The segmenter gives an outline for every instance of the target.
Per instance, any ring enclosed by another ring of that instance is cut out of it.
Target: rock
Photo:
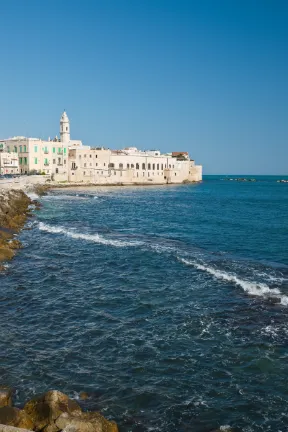
[[[29,431],[27,429],[19,428],[11,426],[7,426],[7,425],[0,424],[0,432],[25,432]]]
[[[87,392],[81,391],[79,395],[80,400],[86,400],[90,397],[89,396]]]
[[[16,239],[15,239],[11,241],[10,241],[8,245],[9,245],[10,249],[21,249],[22,247],[22,245],[20,241]]]
[[[6,387],[0,387],[0,408],[6,406],[12,406],[12,391],[10,388]]]
[[[0,409],[0,424],[22,428],[26,429],[33,430],[33,422],[28,414],[24,411],[14,407],[9,406],[5,406],[1,408]]]
[[[118,428],[116,423],[108,420],[103,417],[100,413],[96,412],[86,412],[84,413],[76,413],[74,414],[64,413],[59,416],[55,423],[58,428],[59,429],[66,432],[71,432],[75,431],[80,432],[118,432]]]
[[[44,430],[44,432],[53,432],[59,430],[55,425],[55,421],[61,414],[66,413],[70,414],[74,413],[81,414],[81,408],[76,402],[72,400],[66,395],[56,390],[52,390],[28,402],[24,407],[24,411],[31,417],[33,422],[35,426],[36,431]]]

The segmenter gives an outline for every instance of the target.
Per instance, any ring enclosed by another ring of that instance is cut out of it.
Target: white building
[[[68,178],[70,182],[88,182],[96,184],[155,184],[178,183],[198,181],[202,181],[202,166],[197,166],[194,161],[189,159],[188,153],[184,153],[178,152],[170,154],[161,154],[159,150],[145,151],[141,151],[134,147],[121,150],[112,150],[100,148],[91,149],[89,146],[69,147],[69,169]]]
[[[19,161],[18,154],[14,152],[8,153],[10,152],[5,151],[5,149],[4,145],[0,143],[0,175],[9,174],[19,174]]]
[[[38,173],[49,174],[54,177],[56,181],[67,181],[68,177],[68,147],[72,145],[82,145],[82,141],[70,141],[70,125],[68,117],[64,110],[60,120],[60,140],[57,136],[52,140],[48,139],[47,141],[37,138],[30,138],[22,136],[18,136],[4,140],[0,140],[0,146],[3,145],[7,150],[10,153],[14,152],[18,154],[20,169],[20,173],[24,174],[33,173]]]

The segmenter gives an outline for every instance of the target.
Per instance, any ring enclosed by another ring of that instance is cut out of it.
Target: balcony
[[[63,155],[63,150],[58,150],[57,154],[59,155]]]
[[[63,163],[57,163],[57,166],[63,166]]]
[[[44,150],[44,154],[49,154],[49,151],[48,150]]]
[[[78,167],[76,166],[72,166],[71,169],[72,170],[74,171],[78,169]]]
[[[49,166],[51,164],[48,162],[46,162],[45,161],[44,166]]]

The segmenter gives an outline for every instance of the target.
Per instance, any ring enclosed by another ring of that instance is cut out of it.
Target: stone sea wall
[[[15,237],[24,225],[30,213],[30,206],[34,202],[21,190],[0,190],[0,270],[3,269],[3,263],[13,258],[17,249],[21,248],[21,244]]]

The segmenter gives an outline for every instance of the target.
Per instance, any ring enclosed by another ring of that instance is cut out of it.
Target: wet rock
[[[10,249],[21,249],[22,247],[22,245],[20,241],[16,239],[15,239],[11,241],[10,240],[9,245]]]
[[[65,430],[65,432],[72,432],[72,430],[79,432],[118,432],[118,428],[116,423],[109,421],[103,417],[100,413],[96,412],[87,412],[85,413],[78,413],[72,414],[64,413],[59,416],[55,423],[59,430]]]
[[[12,406],[12,391],[10,388],[6,387],[0,387],[0,408],[6,406]]]
[[[24,411],[14,407],[9,406],[5,406],[1,408],[0,409],[0,424],[17,427],[26,429],[33,430],[33,422],[28,414]]]
[[[89,397],[88,393],[83,391],[81,391],[79,395],[80,400],[84,400],[84,401],[88,399]]]
[[[27,403],[24,407],[24,411],[30,416],[35,426],[35,431],[53,432],[59,429],[55,424],[55,420],[63,413],[72,414],[81,414],[81,408],[76,402],[72,400],[66,395],[58,391],[52,390],[38,397],[33,399]]]

